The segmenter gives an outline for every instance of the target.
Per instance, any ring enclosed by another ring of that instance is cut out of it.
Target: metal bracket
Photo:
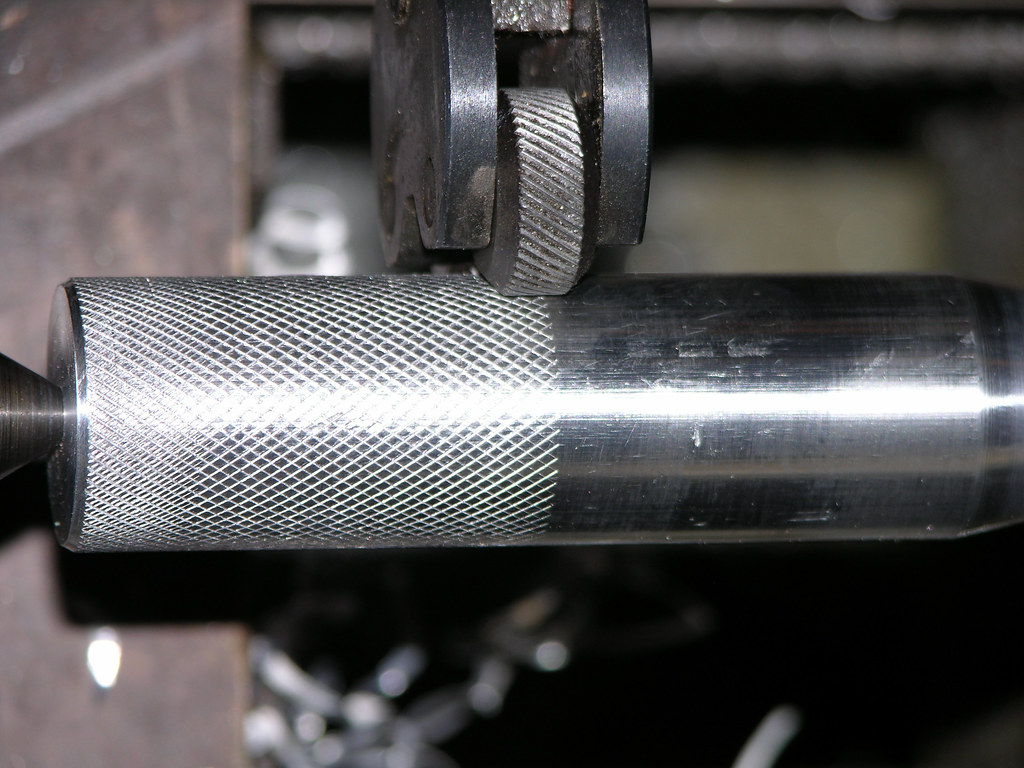
[[[527,41],[520,58],[518,86],[564,90],[576,110],[583,154],[585,205],[578,260],[559,280],[531,292],[564,293],[587,270],[594,246],[636,244],[642,237],[646,212],[649,171],[650,50],[646,0],[387,0],[376,4],[371,78],[373,152],[378,181],[381,238],[389,266],[403,270],[423,269],[439,262],[466,260],[476,250],[478,267],[489,277],[486,265],[503,264],[501,273],[509,273],[507,262],[516,258],[516,247],[494,240],[495,216],[515,216],[494,190],[503,166],[518,174],[514,152],[516,142],[499,142],[499,101],[495,36],[522,35]],[[562,183],[556,168],[547,180],[555,190]],[[515,287],[497,285],[502,292],[519,293]]]

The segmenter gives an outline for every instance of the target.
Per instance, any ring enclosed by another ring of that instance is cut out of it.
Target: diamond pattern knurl
[[[578,279],[583,255],[584,198],[583,147],[574,106],[568,95],[559,89],[536,88],[506,89],[514,131],[519,191],[518,208],[518,243],[508,257],[514,260],[510,279],[502,291],[514,295],[558,295],[569,291]]]
[[[449,544],[522,539],[545,530],[554,492],[556,432],[553,417],[537,412],[538,393],[548,390],[555,368],[547,314],[540,299],[505,299],[476,277],[416,277],[212,279],[96,279],[75,281],[84,341],[85,391],[78,413],[88,419],[87,466],[77,548],[87,550],[290,548],[407,544]]]

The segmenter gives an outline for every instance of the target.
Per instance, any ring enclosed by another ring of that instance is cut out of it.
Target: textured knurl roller
[[[476,263],[482,274],[502,293],[508,295],[562,295],[573,287],[589,265],[592,245],[587,243],[584,216],[585,201],[583,149],[577,115],[569,96],[563,90],[548,88],[503,89],[499,95],[498,155],[494,233],[490,247],[477,254]]]

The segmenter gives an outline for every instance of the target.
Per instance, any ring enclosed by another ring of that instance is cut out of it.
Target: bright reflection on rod
[[[169,411],[168,425],[175,425],[197,413],[205,414],[211,425],[241,423],[252,429],[280,423],[286,413],[294,424],[375,431],[396,423],[410,425],[424,420],[431,423],[494,418],[496,397],[505,416],[583,419],[613,415],[618,418],[707,417],[735,414],[776,419],[787,416],[865,419],[900,417],[973,418],[991,408],[1024,406],[1022,398],[992,397],[978,388],[900,385],[894,387],[843,388],[812,390],[703,390],[668,386],[626,390],[527,388],[523,391],[483,390],[463,392],[455,399],[450,391],[389,391],[368,387],[362,391],[341,390],[252,392],[224,401],[208,396],[200,402],[174,395],[160,400]],[[258,422],[251,414],[262,414]]]
[[[920,386],[902,384],[898,387],[844,388],[817,390],[744,389],[732,391],[658,387],[640,390],[570,390],[537,394],[533,405],[566,418],[584,418],[594,415],[619,414],[623,417],[651,418],[665,416],[676,418],[684,415],[706,417],[718,414],[739,414],[774,418],[789,416],[826,416],[832,418],[911,417],[918,415],[933,417],[972,417],[994,406],[1008,404],[987,395],[979,389],[966,390],[962,387]]]

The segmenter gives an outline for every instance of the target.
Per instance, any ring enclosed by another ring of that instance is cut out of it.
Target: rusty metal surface
[[[8,3],[0,7],[0,274],[0,350],[38,371],[44,366],[49,306],[56,285],[72,275],[178,274],[221,274],[235,271],[245,215],[244,167],[247,6],[238,0],[132,3],[104,0],[97,2]]]
[[[55,562],[55,542],[46,530],[29,529],[0,548],[0,766],[75,768],[140,765],[240,767],[244,765],[241,721],[250,696],[246,655],[246,632],[238,625],[117,626],[124,654],[116,685],[106,690],[99,689],[86,668],[86,653],[92,628],[68,623],[61,612]]]

